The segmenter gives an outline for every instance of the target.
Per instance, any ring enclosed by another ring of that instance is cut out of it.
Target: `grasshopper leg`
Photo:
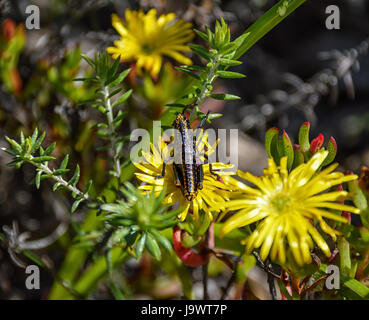
[[[165,176],[166,168],[166,164],[167,163],[163,162],[162,174],[159,176],[154,177],[157,179],[159,179],[166,177]]]
[[[181,187],[181,185],[180,176],[178,171],[180,170],[178,166],[176,165],[174,165],[173,168],[174,172],[174,176],[175,182],[176,187]]]
[[[197,182],[196,181],[197,185],[197,189],[199,190],[202,190],[203,188],[203,179],[204,177],[202,164],[200,164],[196,166]]]

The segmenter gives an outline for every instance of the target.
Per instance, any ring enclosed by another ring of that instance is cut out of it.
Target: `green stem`
[[[257,42],[264,36],[272,29],[276,26],[300,6],[308,0],[281,0],[264,14],[243,33],[240,37],[235,40],[235,42],[242,41],[242,42],[235,53],[232,59],[238,59],[244,54]],[[244,40],[241,38],[248,34]]]
[[[116,134],[113,121],[114,121],[113,111],[110,98],[109,99],[110,91],[109,93],[109,89],[106,85],[106,87],[104,87],[104,97],[105,105],[107,109],[107,117],[108,125],[111,137],[111,146],[113,154],[113,158],[115,175],[118,179],[118,182],[121,174],[121,166],[120,162],[119,155],[117,152],[117,147],[116,149],[117,143]]]
[[[81,295],[87,297],[95,288],[98,283],[108,272],[108,267],[107,262],[105,256],[100,256],[94,263],[79,279],[74,285],[74,289]],[[117,247],[112,249],[112,263],[113,267],[115,267],[124,261],[128,256],[127,252],[120,248]]]
[[[71,185],[60,176],[55,176],[54,174],[54,170],[50,169],[46,164],[40,163],[36,163],[32,161],[33,157],[31,154],[30,156],[26,161],[30,163],[40,170],[41,170],[49,176],[49,177],[57,182],[65,188],[88,201],[89,197],[88,194],[83,192],[77,188],[75,186]]]
[[[220,55],[215,55],[213,58],[212,65],[210,68],[205,81],[203,81],[201,90],[195,102],[195,104],[191,112],[189,120],[191,122],[193,121],[196,114],[209,93],[210,91],[208,87],[212,85],[216,78],[216,72],[219,66],[219,61]]]
[[[69,249],[60,268],[58,272],[58,278],[64,281],[70,283],[72,287],[74,282],[75,282],[89,252],[84,248],[76,247],[72,245]],[[51,289],[49,295],[48,299],[53,300],[70,299],[74,299],[73,295],[61,284],[59,280],[55,280]],[[87,233],[88,232],[98,229],[101,223],[101,219],[96,216],[96,210],[90,210],[87,215],[81,227],[81,230]]]

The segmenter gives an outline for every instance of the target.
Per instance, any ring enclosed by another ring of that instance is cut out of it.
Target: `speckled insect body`
[[[202,164],[196,163],[196,142],[194,141],[192,131],[189,122],[183,113],[181,113],[176,118],[173,124],[174,128],[177,129],[179,134],[177,138],[181,139],[181,148],[182,164],[174,164],[174,174],[176,181],[176,185],[182,188],[183,194],[187,200],[191,201],[196,197],[197,191],[202,189],[203,185],[203,171]]]

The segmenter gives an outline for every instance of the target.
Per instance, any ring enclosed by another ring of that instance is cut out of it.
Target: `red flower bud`
[[[310,150],[311,154],[314,154],[320,149],[324,142],[324,136],[323,134],[319,134],[316,138],[312,140],[310,146]]]
[[[184,247],[181,241],[182,241],[184,234],[185,231],[176,226],[176,227],[173,228],[173,243],[174,249],[177,255],[182,261],[185,264],[192,267],[196,267],[208,263],[209,259],[209,253],[202,250],[202,252],[198,253],[195,252],[192,248],[188,248]]]
[[[6,41],[9,41],[14,37],[15,33],[16,26],[15,22],[11,19],[7,18],[9,19],[5,19],[2,26],[2,35]]]
[[[354,172],[349,170],[347,170],[343,173],[346,175],[354,175]]]
[[[347,219],[349,224],[351,224],[351,213],[347,212],[342,212],[341,216],[346,218]]]
[[[337,187],[337,191],[343,191],[342,183],[341,185],[340,183]],[[339,200],[341,201],[337,201],[339,202],[337,203],[344,204],[344,200]]]
[[[337,153],[337,144],[336,140],[332,137],[330,137],[329,142],[331,145],[335,150]]]
[[[294,144],[293,147],[293,149],[298,151],[299,149],[300,151],[300,145],[298,144]]]

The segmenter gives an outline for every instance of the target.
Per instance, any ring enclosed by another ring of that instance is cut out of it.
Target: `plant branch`
[[[200,94],[198,95],[193,108],[190,115],[189,121],[192,122],[199,109],[199,108],[202,104],[211,90],[209,90],[209,86],[210,88],[217,77],[216,72],[219,66],[219,60],[220,56],[221,55],[217,54],[213,57],[212,65],[210,68],[205,81],[203,81],[201,89]]]
[[[49,177],[57,182],[65,188],[85,200],[89,200],[89,195],[86,193],[80,190],[76,187],[70,184],[66,181],[60,176],[58,176],[54,175],[54,170],[49,168],[46,164],[42,163],[36,163],[31,159],[35,158],[31,155],[29,155],[29,157],[25,159],[24,160],[30,163],[36,167],[37,168],[41,170],[49,176],[47,177]]]
[[[109,97],[110,93],[109,88],[110,87],[106,86],[104,88],[104,102],[106,107],[107,113],[106,112],[107,118],[109,131],[112,151],[113,153],[113,158],[114,174],[118,179],[118,183],[121,173],[121,166],[120,161],[119,154],[117,151],[117,141],[115,129],[113,121],[114,121],[113,110],[111,102],[111,100]]]

